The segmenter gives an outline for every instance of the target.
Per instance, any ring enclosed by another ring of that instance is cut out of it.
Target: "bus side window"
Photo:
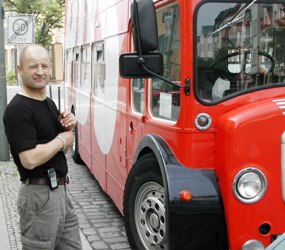
[[[164,77],[179,84],[180,84],[180,75],[181,71],[180,64],[181,51],[180,40],[180,20],[179,7],[176,3],[158,10],[157,16],[159,39],[159,52],[163,54],[164,62]],[[151,112],[154,117],[175,121],[178,119],[180,111],[180,88],[174,85],[172,85],[159,79],[154,79],[151,81],[151,99],[150,97],[151,105]]]
[[[142,114],[144,113],[145,101],[145,79],[139,78],[132,80],[132,96],[131,94],[132,100],[132,110],[137,113]],[[132,40],[132,48],[134,48],[134,44]]]
[[[100,42],[98,43],[93,44],[92,49],[92,87],[94,95],[98,97],[102,96],[102,99],[105,89],[105,62],[104,43]]]
[[[65,80],[66,78],[65,83],[67,86],[71,86],[72,82],[72,74],[73,60],[72,62],[73,56],[72,58],[73,54],[73,51],[70,49],[66,51],[66,63],[65,78]]]
[[[87,94],[90,90],[90,69],[89,71],[90,63],[90,58],[91,60],[90,51],[90,47],[88,46],[84,46],[83,48],[82,46],[81,57],[81,81],[80,79],[81,89],[82,91]]]
[[[74,65],[73,74],[74,72],[73,80],[74,82],[73,83],[75,88],[78,88],[79,86],[80,69],[80,63],[79,48],[74,48],[74,52],[73,56],[74,54],[73,62],[74,60],[73,67]]]
[[[134,111],[142,114],[144,113],[145,95],[145,80],[143,79],[134,79],[132,82],[132,89],[133,105],[133,109]]]

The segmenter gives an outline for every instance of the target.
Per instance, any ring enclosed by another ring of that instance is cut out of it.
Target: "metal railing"
[[[57,87],[57,106],[60,111],[61,111],[61,101],[62,103],[61,96],[62,96],[61,93],[61,88],[64,86],[52,85],[48,85],[49,91],[49,97],[56,102],[56,99],[53,99],[53,93],[52,89],[53,87]]]

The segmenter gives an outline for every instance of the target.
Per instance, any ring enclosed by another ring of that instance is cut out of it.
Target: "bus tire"
[[[130,245],[133,250],[138,250],[145,249],[149,250],[160,249],[167,249],[166,240],[166,224],[165,201],[165,193],[162,178],[160,173],[159,166],[154,154],[150,153],[143,156],[136,162],[131,171],[127,180],[124,195],[124,214],[125,226],[128,239]]]
[[[78,146],[78,129],[77,125],[74,129],[74,142],[72,148],[72,157],[75,163],[80,164],[84,163],[83,162],[80,156]]]

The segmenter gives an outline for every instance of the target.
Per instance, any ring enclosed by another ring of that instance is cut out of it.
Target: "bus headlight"
[[[259,241],[255,240],[251,240],[247,242],[243,245],[242,250],[264,250],[265,248],[263,244]]]
[[[254,203],[260,200],[264,195],[266,191],[267,187],[267,181],[265,175],[259,170],[255,168],[246,168],[239,172],[236,176],[233,183],[233,191],[236,198],[240,201],[247,204]]]

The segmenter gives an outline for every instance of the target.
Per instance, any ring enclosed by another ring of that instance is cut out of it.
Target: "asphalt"
[[[76,210],[79,220],[80,232],[83,248],[83,250],[90,250],[94,249],[99,250],[112,250],[121,249],[130,250],[126,235],[122,216],[116,208],[114,204],[108,196],[104,193],[96,180],[86,166],[75,164],[72,159],[70,153],[66,155],[69,167],[69,174],[71,181],[67,187],[71,195],[73,204]],[[0,246],[0,250],[18,250],[22,249],[19,230],[19,216],[17,212],[16,203],[18,192],[18,188],[20,184],[19,175],[13,161],[0,162]]]

